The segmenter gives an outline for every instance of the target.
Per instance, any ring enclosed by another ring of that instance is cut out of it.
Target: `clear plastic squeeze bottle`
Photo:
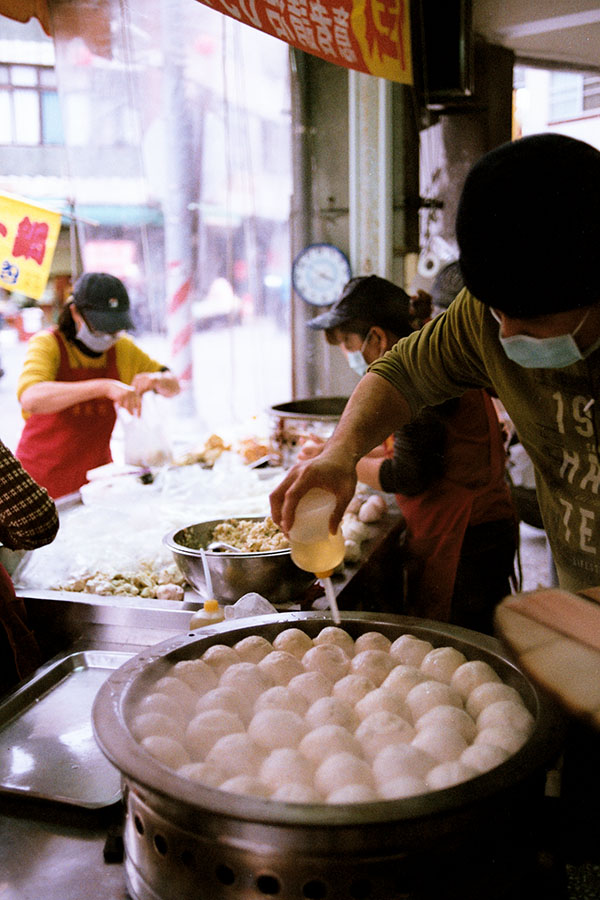
[[[329,532],[329,520],[336,504],[336,496],[329,491],[319,488],[313,488],[304,495],[296,508],[294,522],[288,534],[291,550],[291,558],[299,568],[314,573],[319,579],[329,577],[343,559],[345,550],[344,540],[340,527],[335,535]]]
[[[224,611],[219,605],[216,599],[204,599],[203,607],[194,613],[190,621],[189,628],[192,630],[206,625],[213,624],[224,620]]]

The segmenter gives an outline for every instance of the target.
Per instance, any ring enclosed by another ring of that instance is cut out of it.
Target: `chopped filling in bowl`
[[[263,521],[258,521],[239,519],[229,519],[218,524],[213,531],[212,540],[225,542],[244,552],[261,552],[288,549],[289,543],[286,537],[270,517],[266,517]]]

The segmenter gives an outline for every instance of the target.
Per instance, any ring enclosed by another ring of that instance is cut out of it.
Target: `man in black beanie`
[[[561,587],[574,592],[600,584],[600,396],[600,286],[596,262],[600,239],[600,151],[580,141],[556,134],[540,134],[503,145],[480,159],[466,178],[455,225],[465,286],[447,310],[372,364],[353,392],[339,424],[319,456],[291,469],[271,497],[272,518],[287,532],[293,523],[295,509],[302,496],[315,485],[335,492],[338,501],[329,526],[334,532],[356,488],[355,464],[390,433],[408,424],[425,407],[442,403],[472,388],[491,388],[501,400],[534,466],[539,505]],[[587,728],[582,736],[575,731],[566,747],[562,796],[565,810],[559,828],[574,854],[597,861],[600,842],[597,813],[600,806],[600,783],[597,773],[599,738]]]
[[[291,526],[297,501],[316,483],[334,491],[339,499],[330,527],[336,527],[355,489],[355,462],[427,406],[434,406],[473,388],[491,388],[503,403],[535,468],[538,499],[561,586],[572,591],[600,583],[600,401],[596,402],[600,386],[600,292],[594,254],[600,244],[600,152],[581,141],[555,134],[540,134],[500,146],[477,162],[467,177],[458,210],[457,227],[461,271],[466,287],[444,312],[371,365],[351,396],[337,430],[317,459],[292,469],[272,496],[272,513],[286,532]]]

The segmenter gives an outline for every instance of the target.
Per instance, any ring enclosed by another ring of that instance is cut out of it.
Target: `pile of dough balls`
[[[387,505],[385,499],[379,494],[364,494],[357,492],[352,499],[345,512],[341,524],[341,528],[345,545],[344,562],[348,564],[358,563],[362,556],[362,544],[375,536],[378,531],[376,525],[385,515],[387,511]]]
[[[221,790],[285,802],[342,804],[404,798],[450,787],[494,768],[526,743],[535,723],[518,692],[503,681],[487,662],[468,659],[452,646],[439,647],[408,633],[392,642],[379,631],[367,631],[354,640],[343,628],[326,625],[313,640],[300,628],[286,628],[271,642],[255,634],[231,646],[215,643],[198,659],[181,661],[154,684],[154,690],[138,702],[129,726],[134,736],[151,755],[182,777]]]

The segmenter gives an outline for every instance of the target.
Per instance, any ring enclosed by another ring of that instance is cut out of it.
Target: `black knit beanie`
[[[456,234],[460,252],[460,266],[465,284],[475,297],[512,317],[525,318],[578,308],[600,301],[600,281],[598,275],[598,256],[600,249],[600,152],[584,142],[558,134],[546,133],[523,138],[500,146],[482,157],[471,169],[464,184],[457,215]]]

